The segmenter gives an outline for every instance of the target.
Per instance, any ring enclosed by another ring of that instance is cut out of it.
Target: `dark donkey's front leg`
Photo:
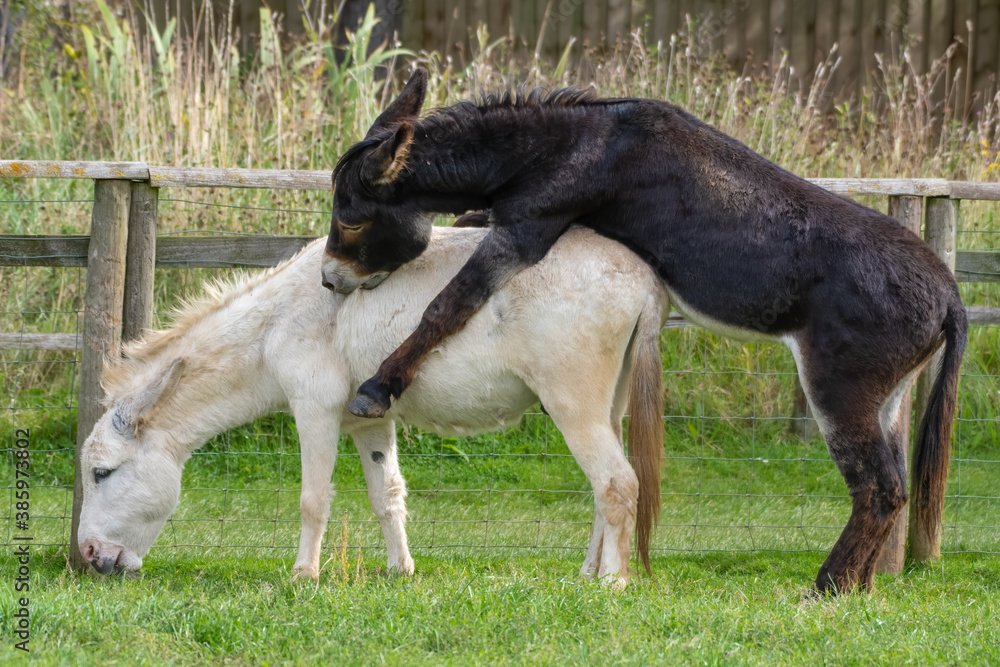
[[[411,384],[417,369],[432,349],[449,336],[461,330],[476,311],[518,271],[539,261],[569,224],[548,220],[522,224],[511,227],[492,227],[465,265],[426,309],[416,330],[380,366],[375,376],[361,384],[356,397],[347,405],[348,411],[359,417],[381,418],[390,407],[390,397],[398,397]]]

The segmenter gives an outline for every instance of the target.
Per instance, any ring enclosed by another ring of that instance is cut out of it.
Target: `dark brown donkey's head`
[[[403,191],[403,175],[414,139],[414,126],[424,101],[427,83],[427,71],[418,68],[397,98],[377,119],[363,140],[351,147],[340,159],[334,171],[334,201],[331,227],[322,269],[323,285],[340,293],[349,293],[360,287],[369,289],[378,285],[396,268],[420,255],[426,248],[429,241],[433,218]]]

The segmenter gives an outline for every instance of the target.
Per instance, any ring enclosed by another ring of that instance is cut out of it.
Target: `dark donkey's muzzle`
[[[359,288],[364,289],[373,289],[382,283],[389,275],[389,271],[381,271],[367,274],[358,272],[356,264],[336,258],[325,251],[323,258],[322,271],[322,285],[328,289],[341,294],[350,294]]]

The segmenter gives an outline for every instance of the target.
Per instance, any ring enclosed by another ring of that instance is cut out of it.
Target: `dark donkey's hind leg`
[[[821,592],[851,592],[856,586],[867,591],[871,586],[875,567],[889,533],[905,506],[907,498],[905,461],[902,456],[902,442],[898,430],[882,435],[876,418],[841,423],[826,437],[831,455],[847,482],[852,500],[852,512],[848,523],[819,572],[814,586]]]
[[[461,216],[454,222],[453,227],[459,228],[470,227],[480,228],[489,226],[489,212],[480,210],[467,213]]]
[[[518,271],[541,260],[569,223],[557,224],[550,220],[536,220],[532,222],[524,222],[512,228],[493,226],[466,264],[426,309],[417,328],[380,366],[376,374],[359,387],[357,395],[346,407],[356,417],[381,418],[390,407],[391,397],[398,397],[412,382],[417,369],[430,351],[449,336],[461,330],[476,311]]]
[[[889,533],[907,502],[906,467],[900,415],[900,402],[916,376],[917,360],[894,373],[891,368],[869,366],[870,372],[863,372],[860,366],[847,359],[842,364],[830,364],[831,357],[809,349],[806,341],[800,340],[801,347],[793,346],[801,380],[825,437],[830,455],[845,479],[852,499],[852,511],[849,521],[819,572],[815,584],[819,592],[848,593],[856,588],[870,589],[877,562]]]

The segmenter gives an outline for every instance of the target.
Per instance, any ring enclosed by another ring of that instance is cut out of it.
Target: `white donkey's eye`
[[[99,483],[103,480],[109,477],[114,471],[110,469],[96,468],[93,471],[95,483]]]

